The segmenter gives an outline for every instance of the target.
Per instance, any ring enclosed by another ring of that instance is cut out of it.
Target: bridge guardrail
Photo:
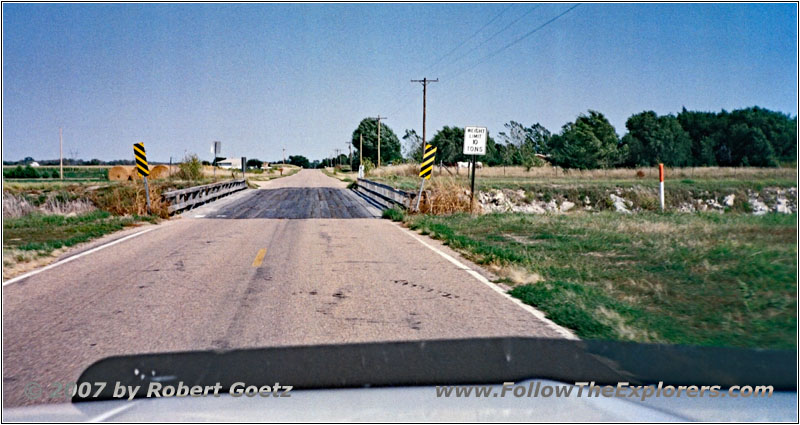
[[[356,184],[356,190],[357,190],[387,208],[398,206],[407,209],[411,208],[417,195],[416,193],[403,191],[384,184],[365,179],[358,178]]]
[[[168,211],[170,215],[188,208],[214,200],[227,195],[248,188],[245,179],[233,180],[171,191],[162,193],[162,198],[169,203]]]

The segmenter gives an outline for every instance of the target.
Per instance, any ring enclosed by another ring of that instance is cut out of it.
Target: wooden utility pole
[[[352,144],[351,142],[347,142],[346,145],[348,146],[349,150],[349,161],[350,171],[352,171]]]
[[[423,87],[423,121],[422,134],[421,153],[424,154],[424,152],[426,141],[426,104],[427,84],[434,82],[439,82],[438,78],[434,80],[427,79],[426,77],[421,80],[411,80],[411,82],[418,82],[422,83]]]
[[[64,179],[63,168],[63,137],[62,128],[59,128],[60,148],[60,179],[62,180]]]
[[[285,148],[282,148],[283,154],[283,164],[285,165],[286,163]]]
[[[377,164],[377,168],[380,168],[381,164],[381,154],[380,150],[381,144],[381,119],[385,119],[389,117],[381,117],[379,114],[376,119],[377,119],[378,129],[377,128],[378,144],[378,151]]]
[[[363,163],[363,134],[360,134],[359,156],[359,165],[361,166]]]

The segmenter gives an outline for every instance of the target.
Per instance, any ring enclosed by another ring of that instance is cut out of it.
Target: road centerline
[[[252,264],[253,267],[260,267],[264,258],[266,254],[266,248],[261,248],[257,253],[255,258]]]

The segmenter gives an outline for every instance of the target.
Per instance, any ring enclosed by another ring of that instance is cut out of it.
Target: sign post
[[[143,143],[137,143],[133,145],[137,171],[143,178],[146,198],[147,214],[151,214],[151,206],[149,194],[149,188],[147,178],[149,174],[149,169],[146,157],[145,149]]]
[[[432,173],[432,168],[435,161],[435,155],[437,148],[429,144],[426,144],[422,161],[420,168],[420,173],[421,183],[416,202],[415,210],[419,212],[419,207],[425,180],[430,180]]]
[[[219,141],[214,141],[213,143],[212,152],[214,155],[214,157],[212,161],[213,173],[214,179],[216,175],[216,162],[217,156],[218,158],[221,153],[221,142]]]
[[[485,127],[465,126],[464,137],[463,154],[472,156],[471,163],[472,172],[471,179],[470,204],[470,213],[474,212],[473,211],[475,180],[475,166],[476,162],[475,155],[486,155],[486,144],[488,129]]]
[[[359,163],[358,178],[363,179],[364,177],[363,155],[363,134],[360,134],[359,155]]]

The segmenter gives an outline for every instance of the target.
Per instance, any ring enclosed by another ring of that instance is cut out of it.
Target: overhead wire
[[[450,81],[482,64],[488,60],[494,57],[516,44],[522,41],[556,21],[571,11],[580,6],[580,3],[572,6],[563,12],[550,19],[532,30],[521,36],[497,50],[487,55],[476,61],[470,66],[462,69],[457,72],[445,76]]]
[[[505,8],[501,10],[501,11],[475,32],[442,56],[423,70],[423,73],[429,70],[439,63],[445,58],[453,53],[475,37],[507,11],[514,4],[510,4]]]
[[[514,5],[510,4],[504,8],[485,24],[455,47],[440,57],[429,66],[422,71],[426,72],[432,68],[461,47],[474,38],[495,21]],[[495,33],[479,45],[479,46],[490,40],[518,21],[523,17],[531,12],[536,6],[521,17],[515,20],[509,25],[508,25],[501,30]],[[411,100],[400,105],[395,111],[390,113],[389,115],[393,115],[406,107],[412,103]],[[395,97],[395,98],[400,97],[404,91],[406,94],[402,96],[402,100],[399,102],[403,102],[411,93],[401,89]]]

